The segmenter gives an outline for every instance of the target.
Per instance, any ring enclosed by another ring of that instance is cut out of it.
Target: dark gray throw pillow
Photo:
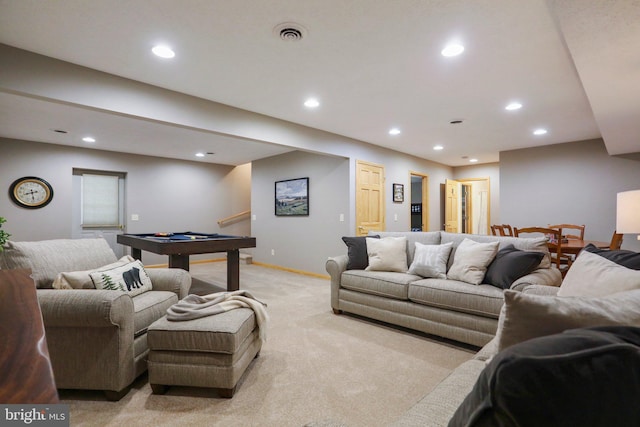
[[[510,347],[494,356],[482,372],[472,390],[457,410],[449,423],[449,427],[485,427],[516,426],[520,427],[613,426],[640,426],[640,327],[609,326],[568,330],[562,333],[528,340]]]
[[[601,256],[617,264],[633,270],[640,270],[640,253],[628,250],[616,250],[600,249],[592,244],[588,244],[584,249],[584,250]]]
[[[364,270],[369,265],[368,260],[368,255],[366,243],[366,238],[379,238],[379,235],[373,235],[369,236],[349,237],[342,237],[342,239],[347,246],[348,250],[348,257],[347,270]]]
[[[511,243],[497,252],[496,256],[487,269],[483,283],[489,284],[504,289],[509,289],[512,283],[518,279],[532,272],[538,267],[544,256],[544,254],[540,252],[518,250]]]

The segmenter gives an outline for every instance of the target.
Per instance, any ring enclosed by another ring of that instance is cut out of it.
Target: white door
[[[73,174],[73,193],[72,238],[96,238],[101,237],[106,240],[118,258],[125,254],[124,246],[117,243],[117,235],[125,232],[124,217],[124,204],[125,174],[121,173],[74,169]]]

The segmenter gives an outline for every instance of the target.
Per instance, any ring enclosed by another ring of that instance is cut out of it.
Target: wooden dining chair
[[[621,247],[623,240],[623,234],[618,233],[614,230],[611,241],[609,249],[612,250],[619,250]]]
[[[526,237],[522,234],[544,234],[548,239],[548,246],[550,251],[551,261],[560,271],[563,278],[571,264],[566,263],[562,264],[562,250],[561,246],[562,236],[562,229],[539,227],[531,227],[517,228],[516,226],[513,230],[515,237]]]
[[[493,235],[500,236],[513,236],[513,229],[510,225],[506,224],[494,224],[496,225],[491,225],[491,230]]]
[[[547,226],[550,228],[557,229],[556,228],[561,230],[563,234],[562,237],[568,239],[573,239],[584,240],[585,229],[585,225],[567,224],[558,224],[556,225],[551,225]],[[568,234],[567,232],[568,231],[572,234]]]
[[[584,240],[585,229],[585,225],[569,224],[558,224],[556,225],[549,225],[549,228],[558,229],[560,230],[563,239],[567,239]],[[568,269],[575,260],[575,255],[571,254],[563,254],[561,259],[561,263],[566,265]],[[569,233],[566,232],[569,230]]]

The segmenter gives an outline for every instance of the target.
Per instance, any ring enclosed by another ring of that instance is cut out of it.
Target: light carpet
[[[165,395],[152,395],[145,373],[136,380],[131,391],[119,402],[107,402],[101,393],[90,391],[60,391],[61,402],[70,404],[71,426],[279,426],[385,426],[394,421],[449,374],[453,369],[473,356],[474,350],[432,337],[395,328],[353,316],[333,314],[330,305],[330,284],[328,280],[273,269],[251,264],[241,266],[241,288],[249,291],[258,299],[266,303],[270,319],[267,336],[259,357],[249,366],[232,399],[220,398],[215,390],[172,386]],[[191,274],[203,280],[222,283],[226,280],[226,262],[191,265]]]

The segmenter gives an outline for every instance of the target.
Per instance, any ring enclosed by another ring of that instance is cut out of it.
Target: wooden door
[[[383,231],[385,227],[384,170],[384,166],[357,160],[356,165],[356,236],[362,236],[367,235],[369,231]]]
[[[460,212],[461,208],[460,200],[461,196],[460,192],[461,186],[460,182],[447,179],[445,182],[445,231],[453,233],[459,233],[462,227],[461,224],[461,216]]]

